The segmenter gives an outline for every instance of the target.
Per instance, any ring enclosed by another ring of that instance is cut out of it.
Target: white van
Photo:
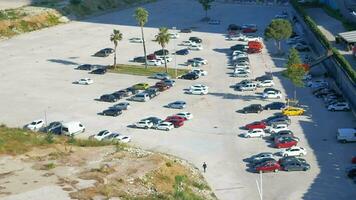
[[[62,126],[62,133],[67,136],[72,136],[73,134],[73,136],[77,134],[81,133],[85,131],[85,127],[81,124],[81,122],[72,121],[72,122],[63,123]]]
[[[338,141],[343,143],[350,142],[356,142],[356,128],[341,128],[339,129],[338,130],[337,135],[337,139]]]
[[[150,100],[150,98],[149,94],[148,94],[144,92],[137,94],[131,98],[133,99],[131,100],[145,102]]]
[[[239,87],[239,90],[242,91],[252,91],[256,90],[257,86],[257,83],[253,82],[249,83],[247,83]]]

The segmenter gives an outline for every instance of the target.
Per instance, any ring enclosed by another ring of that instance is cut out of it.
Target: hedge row
[[[303,7],[298,4],[297,0],[290,0],[291,3],[294,8],[303,18],[305,22],[321,43],[323,46],[329,50],[332,50],[334,58],[339,64],[348,74],[354,83],[356,83],[356,72],[352,67],[348,61],[342,56],[336,48],[333,48],[331,44],[317,26],[317,24],[311,18],[304,9]]]

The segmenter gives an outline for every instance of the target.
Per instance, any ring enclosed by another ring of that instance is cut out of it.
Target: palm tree
[[[118,42],[122,40],[122,33],[118,30],[114,29],[112,34],[110,36],[110,41],[114,43],[114,63],[113,67],[115,68],[116,67],[117,51]]]
[[[141,7],[140,7],[136,9],[135,12],[134,16],[138,23],[138,24],[141,28],[141,35],[143,43],[144,54],[145,62],[145,67],[147,70],[147,57],[145,41],[144,37],[143,26],[147,23],[148,19],[148,11]]]
[[[166,55],[165,48],[167,44],[168,44],[170,40],[170,36],[168,30],[169,29],[165,27],[161,27],[160,29],[159,27],[159,32],[157,36],[156,34],[156,40],[158,43],[162,48],[163,55],[165,67],[166,73],[168,73],[167,63],[166,59]]]

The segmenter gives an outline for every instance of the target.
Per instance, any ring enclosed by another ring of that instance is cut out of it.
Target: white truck
[[[356,142],[356,128],[340,128],[339,130],[338,128],[337,135],[337,139],[338,141],[343,143],[350,142]]]

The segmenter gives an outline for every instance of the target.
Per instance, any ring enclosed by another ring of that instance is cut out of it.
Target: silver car
[[[182,101],[174,101],[176,102],[169,103],[167,106],[168,108],[181,109],[185,108],[186,106],[186,102]]]

